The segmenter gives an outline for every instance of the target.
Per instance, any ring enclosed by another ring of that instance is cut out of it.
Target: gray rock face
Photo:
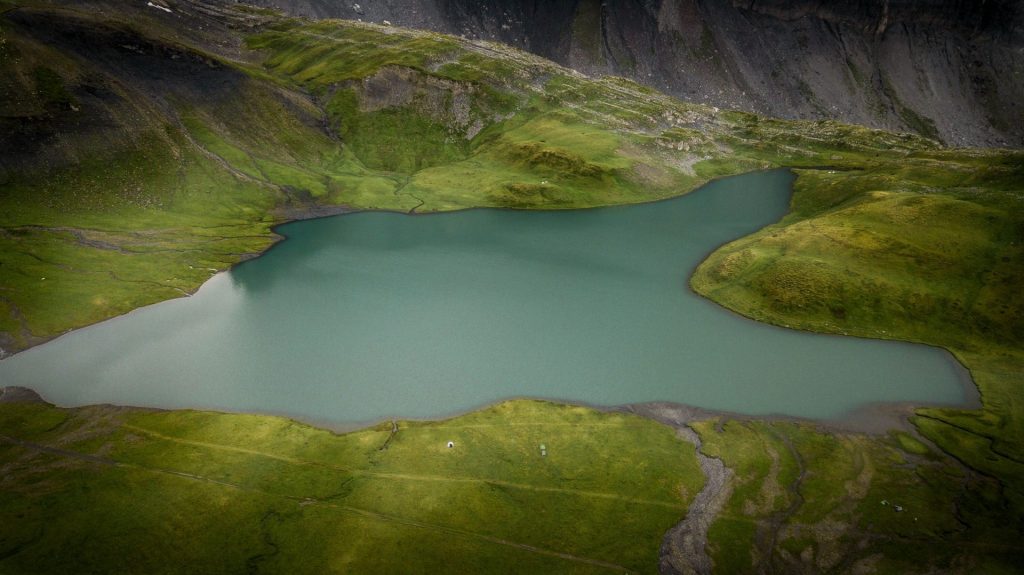
[[[1017,0],[856,0],[847,2],[816,0],[473,0],[249,0],[287,12],[312,17],[338,17],[427,29],[508,43],[593,75],[611,74],[627,77],[687,100],[789,118],[829,118],[876,127],[921,133],[953,145],[1024,146],[1024,3]]]

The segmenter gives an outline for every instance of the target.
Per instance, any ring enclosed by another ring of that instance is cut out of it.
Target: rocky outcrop
[[[339,17],[429,29],[508,43],[591,74],[625,76],[690,101],[790,118],[829,118],[876,127],[921,133],[952,145],[1024,146],[1024,6],[1013,0],[860,0],[853,2],[823,2],[816,0],[554,0],[545,3],[522,0],[362,0],[250,0],[288,12],[313,17]]]
[[[38,393],[31,389],[17,386],[8,386],[6,387],[0,387],[0,403],[46,403]]]
[[[484,124],[481,118],[475,118],[473,109],[475,86],[471,83],[463,83],[427,75],[406,67],[386,66],[367,78],[345,82],[338,88],[351,90],[356,94],[359,111],[365,113],[398,108],[409,108],[456,133],[468,141],[478,133]],[[494,120],[491,114],[488,120]]]

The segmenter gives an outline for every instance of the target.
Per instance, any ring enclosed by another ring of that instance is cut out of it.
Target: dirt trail
[[[618,500],[641,505],[655,506],[673,509],[682,509],[678,503],[629,497],[621,494],[526,484],[487,478],[457,477],[438,475],[379,472],[341,466],[321,461],[306,460],[240,447],[180,438],[165,435],[155,431],[125,423],[122,428],[162,440],[212,449],[231,451],[275,460],[291,464],[325,467],[354,475],[384,479],[460,483],[478,483],[538,492],[564,493],[578,496]]]
[[[622,573],[626,573],[630,570],[623,566],[599,560],[551,550],[470,531],[423,522],[348,506],[324,503],[327,507],[339,509],[376,519],[409,526],[466,536],[539,554],[561,558],[571,561],[609,569]]]

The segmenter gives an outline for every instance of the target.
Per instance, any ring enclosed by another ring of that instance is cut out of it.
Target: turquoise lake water
[[[751,322],[696,296],[686,285],[693,268],[714,248],[778,220],[786,211],[793,176],[777,170],[718,181],[684,197],[651,204],[566,212],[469,211],[435,215],[360,213],[288,224],[278,230],[289,238],[261,257],[211,279],[194,296],[152,306],[64,336],[0,362],[0,384],[27,386],[59,405],[107,403],[173,408],[192,407],[285,414],[316,421],[356,422],[388,417],[440,417],[508,397],[539,397],[607,405],[651,401],[670,401],[745,413],[831,418],[873,402],[961,403],[968,399],[962,370],[947,352],[927,346],[803,333]]]

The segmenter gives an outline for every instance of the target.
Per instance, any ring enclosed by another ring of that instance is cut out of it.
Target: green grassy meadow
[[[161,412],[105,407],[61,409],[40,403],[0,403],[0,465],[4,469],[0,529],[0,570],[7,572],[288,572],[292,573],[481,572],[656,572],[661,535],[679,519],[704,482],[691,444],[678,439],[671,428],[635,415],[603,413],[584,408],[523,400],[503,403],[449,420],[430,422],[399,421],[393,436],[391,422],[341,435],[276,417],[184,411]]]
[[[662,535],[685,515],[705,481],[692,444],[680,439],[673,428],[640,416],[530,400],[512,400],[447,420],[386,422],[342,435],[279,417],[97,406],[63,409],[40,402],[0,402],[0,572],[195,572],[382,573],[657,572]],[[725,503],[709,526],[707,551],[718,573],[815,571],[901,573],[952,572],[1009,572],[1024,559],[1024,546],[1008,535],[1024,528],[996,478],[977,473],[910,432],[870,435],[830,431],[805,423],[711,419],[690,423],[703,440],[702,453],[722,460],[733,473],[725,488]]]

